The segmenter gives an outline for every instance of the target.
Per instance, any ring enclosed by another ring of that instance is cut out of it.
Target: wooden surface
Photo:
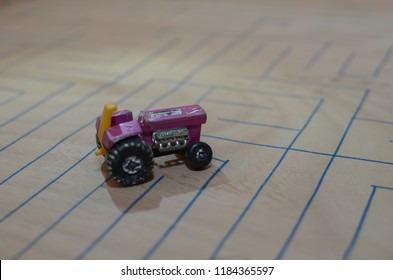
[[[0,256],[4,259],[128,259],[150,258],[155,259],[393,259],[393,6],[392,1],[142,1],[48,1],[3,1],[0,5]],[[179,158],[172,156],[157,159],[152,180],[136,187],[122,188],[110,179],[102,158],[94,155],[94,119],[107,101],[118,101],[120,108],[129,108],[136,114],[142,109],[199,103],[208,111],[208,122],[203,128],[203,140],[212,146],[215,158],[210,168],[198,172],[188,169]]]

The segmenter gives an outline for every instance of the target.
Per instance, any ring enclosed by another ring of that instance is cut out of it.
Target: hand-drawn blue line
[[[322,47],[317,50],[310,59],[306,65],[304,69],[305,70],[307,71],[312,69],[321,58],[324,54],[326,54],[331,47],[332,47],[332,43],[330,42],[325,42]]]
[[[236,41],[232,41],[227,45],[219,52],[218,52],[200,65],[192,70],[186,77],[186,78],[178,82],[173,89],[169,91],[162,96],[158,98],[147,106],[148,109],[164,98],[173,93],[177,90],[187,82],[187,79],[191,79],[192,77],[198,73],[198,71],[202,70],[210,63],[216,59],[226,51],[229,51],[229,47],[233,47],[236,43],[240,43]],[[29,164],[25,166],[20,170],[16,172],[4,180],[3,181],[0,185],[0,186],[7,181],[16,174],[27,167],[27,166],[31,164],[30,162]],[[247,32],[240,34],[243,36],[238,36],[238,38],[243,38],[248,32]],[[168,43],[165,48],[161,48],[162,51],[169,47],[170,44]],[[254,29],[258,26],[254,25],[253,27]],[[172,44],[174,44],[174,40],[171,40]],[[98,91],[99,89],[95,91],[93,91],[93,93]],[[132,70],[128,70],[126,73],[131,71]],[[132,68],[131,69],[135,69],[135,66]],[[125,76],[124,72],[122,75]],[[38,159],[38,158],[34,160],[34,161]],[[112,83],[107,84],[108,85]],[[93,119],[92,122],[94,121]]]
[[[219,61],[214,64],[218,65],[222,65],[227,66],[229,65],[234,66],[241,66],[246,64],[252,60],[254,58],[259,55],[259,53],[263,50],[264,46],[260,43],[259,43],[248,53],[245,54],[244,57],[238,60],[234,61]]]
[[[298,219],[294,227],[291,232],[277,256],[277,259],[281,259],[283,258],[298,230],[309,208],[317,194],[327,174],[343,143],[353,123],[363,106],[371,90],[367,89],[364,94],[359,104],[349,122],[347,126],[341,139],[340,140],[336,149],[328,164],[320,178],[316,187],[310,198],[305,206]]]
[[[143,257],[144,260],[149,259],[161,245],[169,235],[176,227],[181,220],[187,213],[198,199],[200,196],[208,186],[210,183],[216,176],[225,166],[229,161],[230,160],[225,160],[220,166],[207,180],[204,184],[199,190],[180,214],[168,228],[164,233],[152,247]]]
[[[220,251],[221,251],[225,244],[248,212],[267,183],[281,164],[292,147],[297,140],[303,132],[307,127],[322,105],[325,99],[320,99],[318,103],[307,120],[303,126],[288,146],[282,155],[279,160],[265,179],[244,209],[236,220],[221,240],[218,245],[215,249],[209,259],[216,259]]]
[[[379,64],[376,68],[373,73],[373,77],[376,78],[379,76],[382,71],[390,61],[393,55],[393,46],[390,46],[386,52],[383,58]]]
[[[259,105],[242,103],[238,102],[229,101],[219,100],[209,99],[205,99],[204,102],[212,103],[216,103],[228,105],[243,107],[254,108],[270,110],[273,108],[269,106],[267,106]]]
[[[189,81],[194,77],[201,71],[216,61],[223,55],[233,49],[238,45],[242,42],[241,41],[245,39],[255,33],[260,26],[262,19],[258,19],[251,27],[249,27],[234,38],[227,44],[222,48],[210,57],[207,59],[201,64],[192,70],[189,74],[184,77],[180,83],[182,85]]]
[[[205,137],[210,138],[227,141],[243,144],[258,146],[270,148],[280,149],[284,150],[287,148],[278,146],[273,145],[263,144],[251,142],[239,140],[222,137],[210,135],[205,134],[201,134],[201,136]]]
[[[343,259],[349,259],[350,256],[356,244],[363,227],[371,205],[377,189],[393,190],[393,188],[389,187],[377,186],[372,186],[372,191],[362,215],[357,228],[352,239],[343,256]]]
[[[381,186],[374,185],[372,186],[378,189],[391,190],[393,190],[393,187],[389,187]]]
[[[0,86],[0,91],[11,92],[13,95],[6,99],[2,102],[0,103],[0,107],[4,106],[9,103],[21,97],[22,96],[26,93],[25,91],[16,89],[3,86]]]
[[[70,167],[59,175],[59,176],[54,179],[27,199],[1,219],[0,218],[0,223],[7,219],[17,212],[18,211],[29,202],[59,179],[70,171],[74,168],[85,158],[93,152],[96,148],[93,148],[93,149],[76,162]],[[152,79],[148,80],[148,81],[138,88],[122,98],[116,102],[119,104],[139,92],[143,89],[147,87],[147,85],[151,84],[152,80]],[[32,163],[29,163],[29,164],[25,166],[21,169],[14,173],[18,173]],[[33,161],[35,161],[39,158],[40,158],[45,154],[49,152],[50,151],[48,151]],[[92,124],[94,120],[93,120],[88,123],[88,124]],[[62,141],[54,146],[58,146]],[[67,138],[71,137],[71,135],[70,135],[65,138]],[[168,91],[173,93],[173,90]],[[146,107],[143,109],[145,110],[148,108]],[[85,129],[86,125],[82,127]],[[81,129],[76,130],[80,132]],[[10,177],[10,175],[7,179],[7,181]]]
[[[185,80],[183,80],[179,82],[174,88],[174,89],[171,90],[164,94],[164,97],[166,97],[170,94],[171,94],[177,90],[188,81]],[[147,106],[149,107],[154,106],[152,105],[156,103],[160,100],[162,100],[163,96],[159,97],[161,98],[158,98],[153,102],[149,105]],[[94,121],[93,119],[90,123]],[[7,178],[7,181],[9,178],[11,177]],[[211,89],[207,90],[210,91],[210,90]],[[25,168],[28,166],[24,167]]]
[[[260,75],[260,79],[264,79],[268,77],[279,64],[282,63],[283,60],[288,57],[293,50],[293,49],[289,47],[287,48],[278,54],[278,55],[270,64],[262,75]]]
[[[216,88],[216,87],[213,86],[209,88],[208,89],[195,103],[195,104],[199,104],[207,98],[207,96],[208,96],[217,89]]]
[[[262,51],[264,47],[260,42],[259,44],[257,44],[253,50],[241,60],[240,65],[245,65],[251,61],[253,59],[259,55]]]
[[[229,119],[221,118],[217,118],[217,120],[229,122],[234,123],[236,123],[248,125],[260,126],[273,128],[278,129],[294,131],[299,131],[299,129],[291,128],[280,126],[269,124],[258,123],[243,121]]]
[[[351,254],[353,249],[355,246],[359,236],[362,229],[367,215],[373,199],[376,191],[376,189],[373,185],[372,187],[372,191],[362,215],[357,228],[352,239],[343,256],[343,259],[349,259],[350,254]]]
[[[345,73],[353,61],[356,55],[352,52],[347,58],[339,70],[338,73],[340,76],[345,75],[346,77],[360,79],[366,80],[375,78],[374,79],[378,77],[382,71],[390,61],[392,56],[393,56],[393,46],[390,46],[387,50],[382,59],[373,72],[373,73],[372,77],[368,77],[363,75],[349,74]]]
[[[216,136],[203,134],[201,136],[214,139],[232,142],[243,144],[258,146],[269,148],[284,150],[287,149],[286,147],[257,143],[245,141]],[[376,163],[389,165],[393,165],[393,162],[389,162],[364,158],[355,157],[342,155],[336,155],[337,158],[349,159],[354,160],[363,161],[372,163]],[[314,154],[324,156],[328,156],[332,158],[333,154],[313,151],[301,149],[293,148],[288,149],[291,151],[306,153]]]
[[[354,52],[351,52],[345,60],[341,66],[338,70],[337,74],[340,76],[344,75],[356,56]]]
[[[16,60],[9,64],[5,67],[0,69],[0,73],[7,71],[14,67],[26,62],[37,58],[43,55],[49,51],[62,47],[83,37],[85,35],[80,33],[75,33],[77,34],[67,35],[54,42],[52,42],[35,52],[35,54],[29,56],[29,57]]]
[[[243,39],[252,34],[259,26],[261,20],[257,20],[253,25],[244,32],[241,33],[232,40],[217,52],[208,58],[202,63],[200,64],[192,70],[182,79],[175,85],[173,91],[168,92],[167,94],[151,102],[147,108],[149,109],[156,105],[161,99],[165,98],[185,85],[194,77],[201,71],[211,64],[215,62],[218,58],[232,49],[238,45],[241,41]]]
[[[198,42],[187,51],[180,56],[168,65],[168,69],[172,69],[176,67],[178,65],[183,62],[187,59],[191,58],[196,52],[200,50],[207,45],[211,43],[215,36],[215,35],[216,34],[212,33],[210,34],[209,34],[204,38]]]
[[[4,221],[10,217],[18,211],[28,203],[42,192],[48,188],[55,182],[62,177],[91,154],[92,153],[97,149],[95,148],[86,153],[82,158],[81,158],[76,162],[69,167],[59,175],[57,177],[53,179],[47,184],[38,191],[37,191],[27,199],[20,204],[0,219],[0,223],[4,222]]]
[[[17,74],[13,73],[1,73],[1,75],[7,77],[7,79],[11,79],[19,81],[21,80],[29,82],[37,83],[42,84],[42,83],[60,85],[62,86],[68,84],[69,82],[65,80],[55,79],[56,78],[40,77],[34,77],[26,75]]]
[[[309,81],[297,80],[287,80],[274,77],[270,77],[264,78],[254,76],[245,74],[233,73],[227,73],[226,76],[233,78],[247,80],[258,81],[262,80],[266,81],[275,82],[282,84],[297,85],[312,87],[323,88],[331,88],[341,90],[355,91],[364,90],[364,87],[360,87],[347,85],[340,85],[329,83],[321,83]]]
[[[306,95],[301,95],[282,92],[275,92],[261,91],[250,89],[245,89],[233,87],[225,85],[216,84],[214,85],[206,84],[198,82],[194,82],[188,81],[186,85],[191,87],[206,88],[210,88],[213,86],[218,89],[222,89],[237,92],[248,93],[252,94],[265,95],[270,95],[278,97],[296,98],[301,99],[312,99],[319,100],[319,98],[314,96]],[[170,79],[164,78],[166,79],[159,78],[161,79],[156,80],[156,82],[161,83],[179,83],[177,82],[179,81]]]
[[[75,258],[78,259],[82,259],[86,257],[98,244],[102,239],[106,237],[125,216],[133,207],[137,204],[155,187],[164,177],[164,175],[163,175],[157,179],[134,201],[111,223],[102,234],[101,234],[85,249]]]
[[[95,118],[94,118],[83,125],[66,136],[59,141],[44,152],[34,159],[10,175],[2,181],[0,182],[0,186],[2,185],[20,172],[41,158],[50,152],[68,139],[82,130],[95,122]],[[127,99],[143,90],[152,83],[152,80],[150,79],[134,90],[122,98],[118,100],[119,105],[120,104]]]
[[[143,59],[111,81],[102,85],[96,89],[80,99],[58,112],[53,115],[38,125],[34,127],[26,133],[14,140],[0,149],[0,152],[11,146],[41,127],[51,122],[62,115],[66,113],[72,109],[78,106],[90,98],[113,86],[122,80],[136,72],[146,64],[156,58],[163,53],[175,45],[179,40],[172,40],[167,43],[152,54]]]
[[[87,194],[80,200],[65,212],[63,215],[50,225],[43,231],[33,240],[29,243],[21,250],[14,256],[13,255],[12,259],[19,259],[25,254],[38,242],[55,227],[61,222],[72,212],[78,207],[89,197],[104,185],[110,178],[108,178],[95,187]]]
[[[386,121],[371,119],[366,118],[362,118],[358,117],[357,120],[367,121],[380,123],[389,124],[393,124],[393,122],[391,121]]]
[[[97,77],[113,78],[113,76],[116,76],[116,73],[103,71],[99,71],[91,69],[84,69],[77,67],[68,67],[53,65],[39,65],[38,68],[43,70],[47,70],[57,72],[73,75],[85,75],[90,76]]]
[[[388,165],[393,165],[393,162],[389,162],[385,161],[376,160],[365,158],[354,157],[350,156],[340,155],[336,155],[337,158],[349,159],[354,160],[363,161],[372,163],[376,163]]]
[[[96,57],[96,58],[84,56],[81,54],[66,54],[59,56],[56,57],[56,60],[72,61],[73,62],[85,63],[97,65],[106,65],[108,66],[113,65],[125,59],[128,55],[128,53],[121,53],[116,55],[111,58],[106,59],[104,58],[100,58]]]
[[[43,98],[37,101],[37,102],[23,110],[19,113],[8,120],[1,124],[0,123],[0,128],[1,128],[15,121],[24,115],[30,112],[36,108],[50,100],[55,97],[63,93],[68,90],[75,85],[73,84],[75,83],[69,83],[59,89],[56,90],[51,93]],[[0,151],[2,151],[7,148],[7,144],[6,146],[0,149]]]
[[[331,83],[322,83],[303,80],[288,80],[277,78],[269,78],[265,80],[268,81],[277,82],[283,84],[299,85],[312,87],[323,88],[331,88],[341,90],[355,91],[364,90],[363,86],[356,87],[358,86],[343,85],[339,85]]]
[[[213,157],[213,159],[222,163],[225,163],[226,161],[227,160],[223,160],[216,157]]]

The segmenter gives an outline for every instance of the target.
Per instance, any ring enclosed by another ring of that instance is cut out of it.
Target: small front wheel
[[[153,153],[151,147],[144,141],[140,139],[127,139],[118,143],[112,148],[108,152],[105,158],[107,163],[108,168],[113,178],[120,183],[124,185],[135,185],[143,182],[150,174],[153,168]]]
[[[212,159],[213,155],[213,153],[211,147],[207,144],[203,142],[195,142],[187,147],[185,154],[187,160],[193,168],[198,169],[202,169],[209,165]]]

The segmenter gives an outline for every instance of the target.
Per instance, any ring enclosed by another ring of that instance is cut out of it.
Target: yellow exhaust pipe
[[[107,103],[104,107],[102,114],[99,128],[98,133],[98,138],[100,142],[101,146],[102,147],[95,152],[96,156],[101,155],[105,155],[107,152],[103,145],[102,140],[104,134],[107,129],[111,126],[111,122],[112,114],[113,112],[117,111],[117,105],[114,103]]]

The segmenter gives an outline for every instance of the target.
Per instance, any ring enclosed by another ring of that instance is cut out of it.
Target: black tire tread
[[[153,158],[153,153],[152,149],[148,146],[146,142],[140,139],[134,138],[136,139],[127,139],[120,142],[110,149],[105,157],[108,169],[110,171],[112,178],[118,182],[123,185],[135,185],[143,182],[150,174],[152,170],[154,165]],[[146,165],[142,167],[142,170],[136,174],[132,175],[124,173],[120,166],[123,159],[133,153],[144,157],[143,161]],[[143,152],[141,155],[141,151]]]

